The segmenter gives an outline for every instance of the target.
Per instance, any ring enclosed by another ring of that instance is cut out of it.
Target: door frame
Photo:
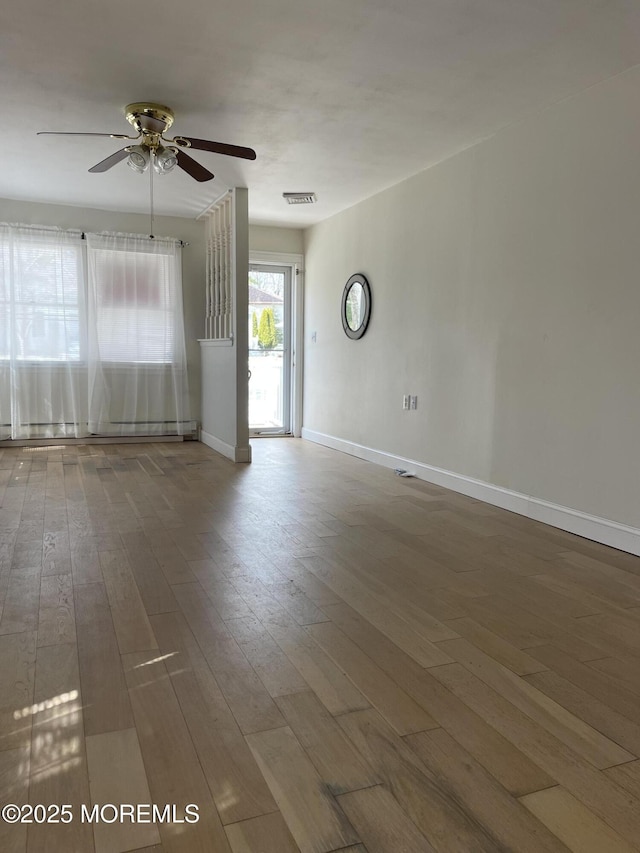
[[[303,374],[303,353],[304,281],[303,254],[260,251],[249,251],[249,264],[272,266],[287,267],[291,270],[291,338],[290,365],[290,385],[289,389],[291,434],[296,437],[300,437],[302,428]]]

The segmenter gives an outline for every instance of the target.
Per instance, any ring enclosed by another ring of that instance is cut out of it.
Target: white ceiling
[[[195,217],[229,186],[248,185],[252,222],[306,227],[437,162],[533,112],[640,63],[640,2],[636,0],[231,0],[126,0],[24,0],[4,5],[0,20],[0,111],[3,121],[4,158],[0,174],[0,197],[142,212],[148,211],[148,175],[138,176],[121,163],[105,174],[89,175],[87,169],[120,147],[113,139],[35,137],[38,130],[129,132],[122,108],[131,101],[150,100],[168,104],[177,114],[173,132],[254,147],[259,158],[253,163],[198,151],[194,156],[216,174],[216,180],[200,185],[178,170],[156,181],[157,212]],[[319,202],[315,206],[288,207],[281,197],[283,191],[316,191]]]

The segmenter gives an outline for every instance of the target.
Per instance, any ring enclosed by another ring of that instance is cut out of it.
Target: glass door
[[[290,402],[291,390],[291,267],[266,264],[249,264],[249,428],[252,435],[287,434],[291,432]]]

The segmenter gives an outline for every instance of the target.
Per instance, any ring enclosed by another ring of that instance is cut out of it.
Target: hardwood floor
[[[0,822],[1,853],[143,853],[474,853],[480,851],[611,853],[640,850],[640,559],[312,444],[282,439],[255,441],[252,465],[234,465],[199,443],[0,448],[0,801],[20,806],[71,806],[71,823],[18,823]],[[138,822],[85,819],[94,805],[176,805],[175,820]],[[189,803],[198,807],[200,820],[189,823]]]

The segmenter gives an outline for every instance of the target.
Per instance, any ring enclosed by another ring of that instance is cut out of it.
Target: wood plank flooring
[[[560,853],[627,853],[640,850],[640,559],[417,480],[399,479],[390,471],[302,440],[256,440],[252,465],[235,465],[197,442],[113,445],[0,448],[0,799],[21,807],[71,805],[71,824],[0,823],[0,849],[9,853],[339,853]],[[81,820],[81,806],[176,806],[169,821],[89,823]],[[190,803],[198,807],[199,822],[186,821]]]

